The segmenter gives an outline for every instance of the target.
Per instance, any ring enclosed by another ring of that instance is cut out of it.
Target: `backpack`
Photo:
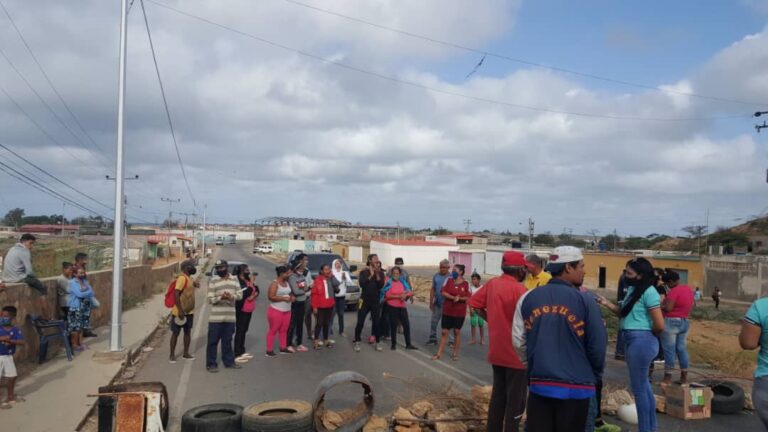
[[[169,285],[166,291],[164,303],[167,308],[172,309],[175,305],[175,296],[176,278],[174,278]],[[188,285],[188,278],[185,278],[185,284],[184,289],[186,289]]]

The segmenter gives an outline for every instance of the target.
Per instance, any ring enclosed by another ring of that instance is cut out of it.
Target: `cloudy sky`
[[[682,226],[705,223],[708,208],[711,226],[730,225],[768,210],[766,134],[755,134],[752,112],[768,108],[768,1],[699,2],[695,1],[631,3],[509,0],[463,1],[445,0],[297,0],[305,6],[286,0],[144,0],[171,114],[191,190],[185,187],[165,115],[138,0],[130,14],[125,174],[141,178],[127,183],[129,221],[162,221],[169,208],[160,198],[182,199],[173,210],[201,213],[205,203],[212,221],[235,222],[270,216],[329,217],[353,222],[461,229],[463,219],[471,218],[475,229],[525,230],[525,221],[532,216],[539,231],[583,233],[592,229],[623,234],[679,233]],[[69,114],[30,56],[4,12],[0,11],[0,49],[36,92],[38,97],[3,57],[0,62],[0,143],[107,207],[78,194],[0,148],[1,162],[107,216],[115,187],[104,176],[114,174],[119,0],[37,1],[1,0],[69,109]],[[61,213],[62,203],[0,171],[0,213],[17,206],[30,213]],[[370,25],[313,9],[308,5],[375,24]],[[67,204],[68,218],[85,213]],[[381,28],[399,29],[416,37]]]

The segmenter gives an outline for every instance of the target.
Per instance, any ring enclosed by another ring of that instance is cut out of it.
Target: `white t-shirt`
[[[277,302],[271,302],[270,307],[282,312],[291,312],[291,302],[279,301]],[[278,283],[278,288],[276,292],[276,296],[289,296],[292,292],[289,283],[282,285]]]
[[[473,295],[482,288],[483,285],[481,285],[478,287],[476,287],[470,283],[470,291],[471,295]]]

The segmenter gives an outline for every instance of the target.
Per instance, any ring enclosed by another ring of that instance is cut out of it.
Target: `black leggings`
[[[294,345],[293,340],[294,340],[293,336],[296,335],[296,340],[295,347],[303,344],[303,328],[305,305],[305,301],[297,301],[291,304],[291,318],[287,336],[287,343],[289,346]]]
[[[330,324],[334,311],[334,306],[329,308],[317,308],[316,325],[314,331],[315,341],[319,340],[322,331],[323,340],[329,340],[329,334]]]
[[[246,352],[245,347],[245,337],[251,321],[252,313],[248,313],[240,311],[236,311],[236,324],[234,340],[234,353],[235,357],[239,357]]]
[[[389,328],[389,332],[391,340],[391,346],[396,347],[397,330],[398,324],[402,325],[406,346],[412,346],[411,340],[409,319],[406,307],[398,307],[386,306],[385,308],[388,316]]]
[[[584,432],[588,415],[590,399],[557,399],[544,397],[531,393],[529,395],[527,409],[527,426],[529,431],[544,432]]]
[[[364,326],[367,315],[370,313],[372,318],[372,333],[378,344],[380,341],[380,304],[376,301],[369,302],[367,301],[363,301],[363,305],[358,311],[357,323],[356,325],[354,342],[360,342],[361,338],[361,334]]]

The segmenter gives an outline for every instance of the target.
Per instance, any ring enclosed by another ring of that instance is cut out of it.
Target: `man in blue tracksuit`
[[[590,399],[595,395],[595,386],[604,369],[607,343],[607,335],[597,302],[591,294],[578,291],[585,275],[583,257],[580,249],[570,246],[561,246],[553,250],[548,268],[553,278],[548,284],[530,291],[521,298],[513,321],[513,342],[520,358],[527,362],[529,382],[529,395],[527,409],[527,431],[532,432],[583,432],[588,415]]]

